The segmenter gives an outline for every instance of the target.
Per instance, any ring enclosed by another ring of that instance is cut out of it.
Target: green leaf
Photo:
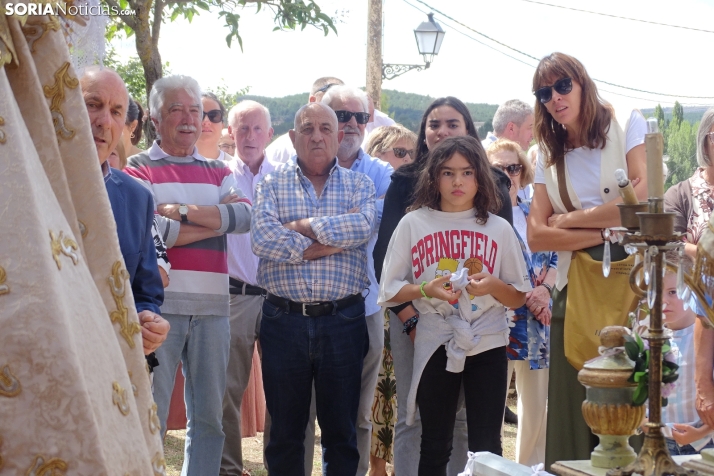
[[[636,342],[630,336],[626,336],[625,348],[627,356],[633,361],[637,361],[639,356],[639,349]]]
[[[635,372],[634,375],[634,382],[638,383],[648,374],[645,372]]]
[[[640,406],[646,402],[648,394],[647,385],[640,384],[636,389],[633,395],[633,406]]]
[[[643,352],[645,348],[644,343],[640,336],[637,334],[635,334],[635,339],[637,343],[639,349],[639,353],[641,353]]]

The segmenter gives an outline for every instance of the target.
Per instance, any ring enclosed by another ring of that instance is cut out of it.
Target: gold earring
[[[135,134],[133,132],[130,137],[131,138],[133,138],[131,139],[135,138]]]

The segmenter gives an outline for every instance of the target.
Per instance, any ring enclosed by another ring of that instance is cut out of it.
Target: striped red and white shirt
[[[221,218],[221,226],[217,231],[222,235],[181,246],[174,246],[182,225],[179,221],[167,219],[159,220],[160,232],[166,243],[172,270],[170,285],[166,288],[162,313],[189,315],[210,315],[229,316],[229,302],[226,233],[247,233],[250,227],[251,203],[237,186],[232,170],[221,160],[207,160],[199,154],[195,147],[192,155],[184,157],[174,157],[163,151],[159,143],[155,142],[149,150],[129,158],[125,172],[141,181],[152,193],[155,204],[176,203],[218,206]],[[238,203],[220,204],[221,199],[235,192],[241,199]]]

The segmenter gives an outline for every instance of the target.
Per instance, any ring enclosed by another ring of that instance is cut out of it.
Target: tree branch
[[[136,29],[137,25],[136,21],[134,17],[129,15],[117,15],[121,20],[133,30]],[[117,11],[121,11],[122,9],[116,0],[106,0],[107,5],[117,10]]]
[[[164,4],[163,0],[155,0],[154,9],[154,16],[151,36],[152,44],[156,49],[158,46],[159,36],[161,27]]]

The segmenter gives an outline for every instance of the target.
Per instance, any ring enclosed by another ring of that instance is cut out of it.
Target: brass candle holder
[[[645,437],[642,449],[634,462],[622,468],[616,468],[608,471],[607,476],[629,476],[635,474],[645,476],[657,476],[666,475],[679,476],[698,474],[675,463],[668,451],[662,431],[663,424],[661,420],[662,398],[662,346],[667,339],[662,324],[662,311],[663,271],[666,264],[664,253],[670,249],[675,249],[681,247],[680,234],[674,234],[673,223],[674,214],[664,212],[662,198],[649,198],[647,212],[635,212],[639,220],[639,231],[635,231],[629,226],[620,230],[619,237],[621,244],[633,246],[645,256],[645,261],[632,269],[630,280],[631,285],[637,296],[641,298],[647,297],[650,310],[650,326],[643,338],[648,341],[650,350],[648,399],[649,420],[645,427]],[[627,208],[620,207],[623,224],[631,223]],[[638,279],[638,273],[646,274],[648,279]],[[643,290],[639,283],[644,281],[648,291]]]

